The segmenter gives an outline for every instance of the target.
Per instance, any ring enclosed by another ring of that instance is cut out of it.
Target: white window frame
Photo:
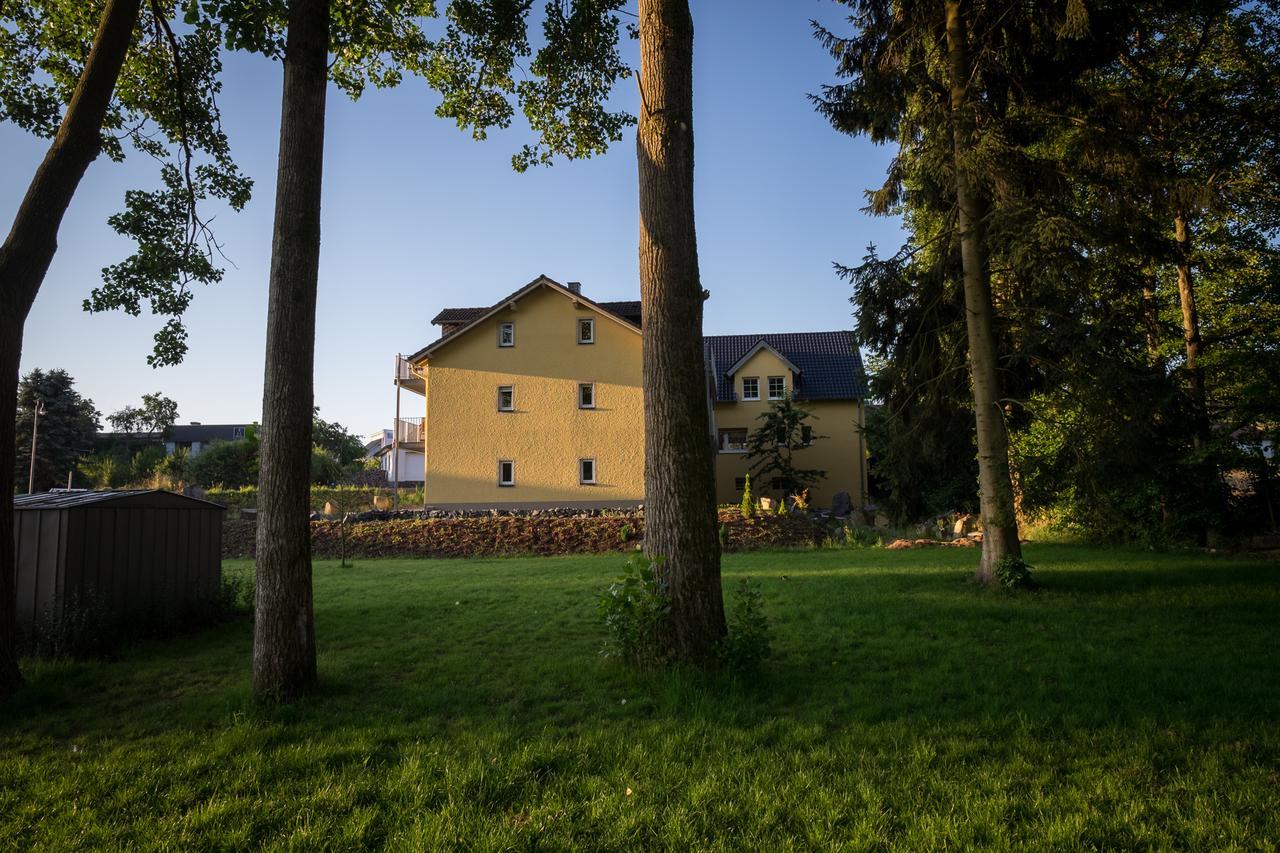
[[[510,459],[498,459],[497,485],[504,488],[509,487],[514,487],[516,484],[515,461]],[[503,476],[503,468],[504,464],[510,466],[510,478],[504,481]]]
[[[596,388],[594,382],[583,382],[578,384],[578,397],[577,401],[579,409],[596,409]],[[583,389],[590,388],[590,400],[589,404],[583,402]]]
[[[771,376],[767,377],[767,383],[768,401],[780,400],[784,398],[787,390],[786,383],[786,378],[784,374],[783,376]],[[780,393],[776,395],[773,392],[773,385],[775,379],[781,383],[782,389]]]
[[[577,343],[581,345],[587,345],[596,343],[594,334],[595,328],[595,323],[594,318],[585,317],[576,319],[576,331]],[[589,330],[589,336],[584,338],[582,334],[584,323]]]
[[[598,472],[597,469],[597,462],[595,457],[583,457],[578,460],[579,485],[596,485]],[[590,463],[591,471],[591,477],[588,479],[583,476],[583,471],[584,463]]]
[[[514,385],[500,385],[497,389],[497,411],[506,413],[515,411],[514,394]],[[510,401],[510,407],[503,407],[503,399],[504,391],[509,393]]]
[[[745,401],[758,401],[760,398],[759,376],[752,376],[750,377],[743,377],[742,382],[742,399]],[[753,396],[748,394],[747,387],[748,382],[755,382],[755,392]]]
[[[746,441],[749,439],[750,431],[744,428],[723,428],[719,431],[718,440],[718,449],[720,453],[747,453]],[[734,429],[741,429],[744,434],[742,445],[739,447],[730,447],[726,446],[727,433]]]
[[[498,346],[501,348],[515,347],[515,321],[506,321],[498,324]],[[504,341],[504,330],[510,328],[510,341]]]

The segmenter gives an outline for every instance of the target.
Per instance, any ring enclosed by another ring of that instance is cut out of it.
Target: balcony
[[[395,421],[396,437],[400,448],[410,450],[422,450],[425,442],[425,429],[424,418],[402,418]]]
[[[397,353],[395,360],[394,381],[397,386],[425,396],[425,381],[421,373],[417,371],[413,365]]]

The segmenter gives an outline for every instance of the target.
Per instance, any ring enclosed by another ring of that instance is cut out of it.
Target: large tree
[[[507,125],[514,110],[509,97],[520,103],[540,140],[513,159],[517,169],[560,156],[585,156],[600,150],[618,134],[627,117],[605,110],[603,101],[614,81],[627,74],[616,55],[617,23],[610,0],[546,4],[544,26],[547,42],[530,66],[537,79],[515,84],[511,72],[516,63],[531,53],[526,36],[530,3],[501,0],[453,0],[445,10],[449,21],[442,39],[430,44],[416,21],[435,12],[430,0],[386,0],[380,3],[331,5],[325,0],[290,0],[285,21],[268,9],[234,0],[211,0],[224,18],[237,20],[231,43],[281,58],[285,73],[269,297],[264,399],[259,468],[259,507],[253,684],[258,696],[283,701],[310,689],[316,680],[309,527],[313,399],[313,366],[326,82],[330,78],[355,98],[367,83],[395,85],[405,71],[421,74],[445,96],[438,110],[482,138],[487,127]]]
[[[1081,1],[1022,6],[962,0],[843,0],[853,11],[854,34],[846,38],[820,28],[818,35],[837,61],[839,73],[850,81],[826,88],[816,104],[839,130],[899,145],[884,186],[870,195],[873,213],[907,215],[913,238],[897,265],[864,264],[863,274],[918,263],[917,253],[930,251],[936,267],[929,273],[957,281],[964,326],[984,536],[982,558],[974,578],[986,584],[1002,557],[1020,558],[1014,491],[1009,464],[1008,420],[1018,414],[1002,384],[1001,339],[1022,301],[1020,292],[1053,274],[1063,217],[1043,200],[1063,183],[1039,150],[1047,133],[1042,119],[1073,98],[1072,84],[1109,44],[1103,39],[1084,39],[1090,19]]]
[[[671,605],[665,640],[675,657],[697,663],[709,662],[726,630],[722,594],[707,379],[702,334],[704,292],[700,282],[694,216],[694,146],[692,104],[693,24],[687,0],[640,0],[639,9],[641,107],[637,137],[640,213],[640,288],[644,322],[642,376],[644,395],[646,524],[645,551],[652,557],[661,557],[660,580]]]
[[[100,427],[99,414],[92,401],[81,396],[74,386],[74,380],[66,371],[33,369],[21,378],[16,399],[17,412],[14,426],[16,436],[14,477],[22,490],[26,491],[29,473],[34,470],[34,490],[43,491],[64,485],[69,471],[73,471],[79,458],[91,450]],[[32,432],[37,408],[43,410],[39,417],[35,465],[33,470],[31,463]]]
[[[115,160],[123,157],[122,139],[162,162],[160,190],[126,194],[125,210],[111,219],[113,228],[140,244],[135,256],[104,271],[104,282],[87,308],[123,307],[136,315],[143,300],[170,318],[157,337],[155,364],[179,359],[185,346],[180,316],[190,302],[189,282],[217,280],[220,273],[211,261],[217,247],[196,206],[211,195],[239,208],[247,201],[250,186],[232,164],[216,111],[219,29],[188,6],[189,33],[178,37],[169,26],[174,2],[121,0],[88,3],[77,0],[25,1],[0,5],[0,117],[52,141],[21,202],[0,252],[0,479],[0,697],[19,683],[13,641],[12,452],[12,426],[24,323],[56,251],[59,226],[88,167],[102,150]]]

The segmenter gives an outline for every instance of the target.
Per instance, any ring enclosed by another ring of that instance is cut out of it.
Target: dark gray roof
[[[431,324],[442,325],[454,325],[468,323],[480,317],[491,310],[493,306],[487,307],[475,307],[447,308],[443,309],[431,320]],[[641,313],[639,301],[616,301],[595,303],[601,308],[635,325],[639,325]]]
[[[471,321],[489,311],[490,307],[473,307],[469,308],[443,308],[430,322],[437,325],[465,323]]]
[[[243,432],[248,428],[249,424],[174,424],[165,435],[165,440],[179,443],[192,442],[206,443],[216,440],[232,441],[244,437]],[[237,435],[235,430],[240,430],[242,434]]]
[[[748,352],[762,341],[779,352],[800,370],[795,387],[796,398],[802,400],[846,400],[865,399],[867,391],[865,371],[850,331],[782,333],[705,336],[712,368],[716,381],[716,400],[728,403],[736,399],[733,381],[725,372]]]
[[[14,497],[14,510],[59,509],[105,504],[158,508],[184,506],[224,509],[222,505],[172,492],[152,489],[135,489],[131,490],[66,491],[18,495]]]

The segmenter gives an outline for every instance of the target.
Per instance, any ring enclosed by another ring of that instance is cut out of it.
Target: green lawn
[[[1280,563],[1043,545],[1028,548],[1041,591],[1011,596],[979,590],[964,581],[977,552],[853,550],[745,554],[725,558],[726,577],[759,579],[776,632],[776,656],[759,676],[744,681],[690,673],[635,675],[599,659],[594,597],[619,569],[619,557],[359,562],[353,569],[317,564],[316,599],[322,693],[278,709],[255,707],[247,685],[252,628],[244,621],[191,637],[132,648],[120,663],[28,665],[31,686],[0,711],[0,849],[271,847],[518,848],[1104,848],[1275,849],[1280,835]]]

